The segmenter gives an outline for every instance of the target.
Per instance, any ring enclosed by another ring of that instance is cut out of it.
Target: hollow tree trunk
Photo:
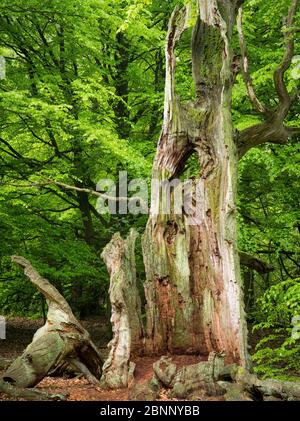
[[[171,180],[178,176],[192,152],[197,154],[200,168],[195,190],[194,200],[196,204],[194,216],[171,213],[163,214],[165,196],[159,195],[158,203],[152,202],[151,213],[143,240],[143,247],[147,278],[145,289],[147,301],[147,342],[148,350],[155,353],[169,351],[173,353],[200,353],[207,354],[211,351],[225,351],[229,360],[247,366],[247,336],[236,239],[236,190],[238,157],[233,137],[231,110],[231,92],[233,83],[232,60],[230,41],[239,1],[233,0],[198,0],[199,14],[194,30],[192,43],[193,77],[196,88],[196,97],[193,103],[182,105],[176,96],[175,87],[175,60],[174,49],[188,21],[186,9],[175,10],[170,20],[166,46],[166,76],[164,121],[153,169],[153,178],[160,181]]]

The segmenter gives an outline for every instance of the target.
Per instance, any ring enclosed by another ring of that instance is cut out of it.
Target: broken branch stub
[[[112,309],[111,319],[113,334],[113,338],[109,345],[110,350],[109,355],[103,367],[103,372],[101,381],[104,386],[111,388],[127,387],[134,370],[134,365],[130,361],[130,355],[133,353],[142,353],[141,345],[143,338],[143,328],[141,318],[141,305],[138,290],[136,285],[135,248],[135,244],[137,237],[137,232],[132,229],[127,239],[123,240],[119,233],[115,234],[110,242],[104,249],[101,256],[106,264],[110,277],[110,285],[109,292]]]
[[[46,324],[36,332],[31,343],[30,343],[21,356],[14,360],[2,376],[2,381],[9,383],[13,386],[20,388],[32,387],[39,383],[46,375],[52,373],[60,366],[65,363],[69,364],[78,370],[93,383],[99,384],[98,378],[100,378],[101,373],[102,359],[96,347],[91,340],[89,334],[82,326],[75,317],[69,305],[65,299],[49,281],[41,276],[39,274],[29,261],[22,257],[17,256],[13,256],[12,261],[20,266],[24,269],[24,273],[43,295],[47,299],[48,309]]]

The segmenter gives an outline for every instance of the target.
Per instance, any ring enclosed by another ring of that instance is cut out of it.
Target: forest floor
[[[68,400],[73,401],[118,401],[129,400],[129,389],[111,390],[104,390],[90,384],[83,378],[46,377],[41,381],[37,387],[49,393],[54,393],[69,394]],[[0,357],[12,359],[22,354],[23,350],[31,341],[35,331],[45,323],[42,319],[35,320],[31,320],[24,318],[11,318],[7,320],[6,339],[0,341]],[[106,345],[108,337],[108,326],[98,321],[99,317],[93,317],[81,322],[90,333],[94,342],[105,356],[107,353]],[[142,383],[152,378],[153,374],[152,364],[160,358],[159,357],[137,357],[132,359],[136,364],[134,378],[136,383]],[[181,355],[171,356],[178,367],[197,363],[204,360],[202,356]],[[221,396],[209,397],[199,391],[199,395],[195,395],[195,400],[224,400]],[[170,400],[167,396],[167,392],[163,390],[158,400]],[[9,400],[5,395],[0,394],[0,400]]]

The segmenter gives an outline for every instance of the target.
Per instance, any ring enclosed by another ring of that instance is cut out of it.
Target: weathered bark
[[[2,376],[3,381],[20,388],[32,387],[39,383],[46,375],[53,372],[64,363],[68,363],[78,369],[93,383],[98,384],[101,371],[102,361],[97,349],[91,340],[88,332],[82,327],[73,314],[71,309],[66,301],[53,285],[46,279],[41,277],[32,265],[24,257],[13,256],[11,260],[21,266],[29,279],[46,298],[48,306],[47,320],[45,325],[36,332],[31,343],[25,350],[21,357],[18,357],[8,368]]]
[[[147,347],[150,352],[197,353],[208,354],[212,351],[226,351],[228,359],[243,365],[247,364],[246,342],[247,336],[239,268],[239,261],[236,246],[236,207],[237,151],[233,140],[231,114],[231,93],[233,81],[232,68],[232,54],[230,43],[238,2],[226,0],[198,0],[199,14],[194,30],[192,43],[193,63],[193,76],[196,87],[196,98],[193,104],[182,105],[176,96],[175,87],[175,63],[174,48],[185,28],[186,10],[175,10],[170,21],[166,45],[166,79],[164,123],[153,168],[153,178],[161,181],[170,180],[179,175],[191,153],[197,153],[200,168],[196,192],[196,215],[192,217],[173,213],[163,214],[164,197],[160,196],[158,204],[154,203],[143,240],[143,248],[147,279],[145,289],[147,301]],[[159,211],[155,212],[156,205]]]
[[[172,389],[172,395],[177,398],[187,398],[192,393],[200,389],[204,390],[208,394],[216,395],[221,393],[216,382],[224,369],[224,355],[219,355],[213,352],[209,356],[208,361],[186,366],[180,369],[173,363],[171,358],[163,357],[157,362],[153,366],[154,375],[164,387]]]
[[[133,386],[130,395],[132,400],[143,400],[144,395],[148,400],[155,399],[159,396],[161,389],[166,389],[169,397],[173,397],[181,399],[190,399],[200,394],[207,396],[219,396],[224,395],[224,400],[235,401],[242,401],[283,400],[300,400],[300,387],[299,382],[293,382],[273,380],[259,380],[256,375],[250,374],[245,368],[235,364],[225,365],[224,358],[224,354],[220,354],[213,352],[209,356],[207,361],[203,361],[199,363],[178,368],[170,357],[162,356],[160,360],[153,364],[153,369],[154,375],[151,381],[145,382],[141,385],[137,384]]]
[[[300,386],[299,382],[272,380],[259,380],[256,375],[250,373],[242,367],[232,366],[226,375],[227,379],[231,378],[231,382],[225,381],[217,382],[226,392],[225,397],[228,400],[271,400],[271,398],[275,398],[279,400],[300,400]]]
[[[110,287],[109,292],[112,309],[112,314],[111,318],[113,333],[113,338],[109,345],[110,351],[108,358],[103,367],[103,372],[101,380],[102,384],[108,387],[113,388],[127,387],[132,377],[134,369],[134,365],[130,360],[131,353],[142,353],[143,329],[141,318],[141,304],[136,282],[135,253],[135,245],[137,234],[136,230],[131,230],[130,234],[126,240],[123,240],[119,233],[115,234],[111,241],[105,248],[102,253],[102,257],[106,263],[110,277]]]
[[[1,357],[0,358],[0,370],[4,370],[5,369],[11,364],[12,360],[10,359],[5,358]]]

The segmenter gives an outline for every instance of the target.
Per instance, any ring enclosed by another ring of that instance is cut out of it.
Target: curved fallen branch
[[[91,382],[98,385],[101,373],[102,359],[96,347],[91,340],[89,334],[82,326],[74,316],[70,307],[64,298],[48,280],[39,275],[39,274],[29,261],[22,257],[17,256],[13,256],[12,261],[23,268],[25,274],[30,280],[45,297],[47,301],[48,307],[47,320],[44,326],[37,331],[34,336],[32,341],[25,350],[22,355],[12,362],[0,379],[2,390],[12,396],[21,396],[28,398],[36,396],[40,396],[40,393],[35,394],[35,391],[29,394],[24,392],[23,388],[33,387],[39,383],[45,376],[54,372],[61,366],[66,363],[78,370]]]

